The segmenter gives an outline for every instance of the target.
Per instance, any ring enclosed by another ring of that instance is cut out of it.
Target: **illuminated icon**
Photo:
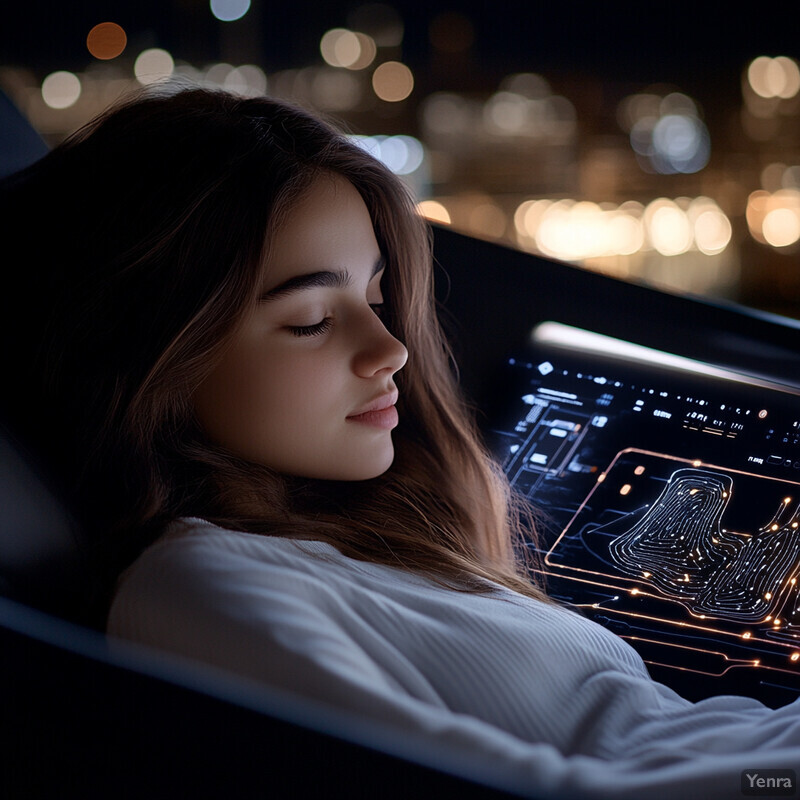
[[[549,375],[554,369],[553,365],[549,361],[545,361],[538,365],[538,370],[542,376]]]
[[[598,415],[593,418],[591,424],[594,427],[602,428],[606,425],[608,421],[608,416]]]
[[[766,409],[763,409],[758,412],[758,418],[763,419],[767,417],[768,413]]]

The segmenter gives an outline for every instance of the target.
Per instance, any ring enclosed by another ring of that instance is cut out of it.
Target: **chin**
[[[386,472],[391,466],[394,460],[394,451],[393,447],[389,447],[386,452],[379,457],[375,457],[354,463],[340,465],[340,469],[336,470],[338,474],[332,477],[333,480],[348,481],[363,481],[372,479],[378,477]]]

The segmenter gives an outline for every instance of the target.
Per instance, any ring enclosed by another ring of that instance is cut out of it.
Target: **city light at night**
[[[706,91],[698,80],[686,81],[687,70],[639,80],[635,58],[624,81],[596,76],[581,64],[582,52],[575,49],[575,66],[569,66],[570,49],[547,48],[545,38],[526,51],[527,66],[509,42],[507,70],[484,59],[490,28],[475,12],[430,9],[423,19],[390,4],[370,3],[304,21],[304,27],[284,31],[298,55],[277,57],[267,42],[269,17],[255,0],[210,0],[207,57],[197,50],[198,30],[176,11],[177,38],[122,13],[116,20],[97,19],[81,28],[82,55],[38,72],[35,65],[2,64],[0,84],[47,140],[54,144],[129,90],[173,80],[226,89],[243,96],[276,95],[340,119],[356,140],[410,185],[423,216],[469,234],[621,277],[681,291],[736,298],[743,270],[754,287],[781,274],[781,287],[795,286],[798,308],[779,308],[800,316],[800,281],[786,259],[800,252],[800,69],[795,52],[775,48],[717,69],[716,87]],[[628,19],[630,43],[646,47],[648,31],[638,31]],[[495,10],[491,24],[511,24]],[[548,68],[542,53],[562,66]],[[711,38],[697,51],[720,44]]]

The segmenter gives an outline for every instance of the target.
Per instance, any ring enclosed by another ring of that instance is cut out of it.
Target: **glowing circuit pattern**
[[[696,613],[757,623],[769,616],[774,619],[777,610],[785,602],[787,592],[796,582],[800,549],[799,507],[789,511],[791,499],[786,497],[770,520],[750,535],[732,534],[722,527],[722,519],[732,493],[733,481],[730,475],[691,468],[675,470],[669,478],[660,497],[624,532],[609,544],[609,554],[623,572],[642,578],[668,596],[680,600]]]
[[[509,412],[493,431],[495,449],[512,484],[536,509],[541,570],[549,592],[632,643],[660,680],[694,699],[722,692],[746,693],[776,705],[800,695],[800,416],[794,397],[781,406],[772,396],[768,414],[763,393],[755,399],[724,386],[719,393],[673,377],[668,384],[648,383],[634,372],[590,366],[586,357],[572,363],[560,357],[512,363]]]

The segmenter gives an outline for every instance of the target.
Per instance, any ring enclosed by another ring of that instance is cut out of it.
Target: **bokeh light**
[[[490,97],[483,106],[483,124],[489,133],[504,136],[518,136],[565,141],[571,138],[574,133],[575,110],[571,103],[563,97],[551,96],[531,97],[512,91],[502,89]]]
[[[800,241],[800,191],[795,188],[785,188],[772,193],[763,189],[752,192],[748,198],[746,213],[746,221],[751,234],[756,240],[780,250],[790,248]]]
[[[700,251],[707,255],[712,255],[723,251],[731,240],[732,228],[729,220],[724,214],[712,211],[706,211],[699,215],[694,224],[695,234],[695,240]]]
[[[515,93],[502,91],[496,93],[489,99],[484,107],[484,118],[488,125],[503,133],[521,133],[527,126],[527,102],[525,98]]]
[[[353,70],[360,70],[365,69],[373,63],[377,54],[377,47],[375,42],[369,35],[359,32],[355,32],[359,45],[359,52],[358,56],[347,68]]]
[[[780,56],[773,58],[766,56],[760,56],[751,61],[747,69],[747,78],[749,86],[755,94],[762,98],[777,98],[786,99],[796,96],[800,90],[800,70],[796,61],[786,56]]]
[[[268,84],[267,76],[261,68],[255,65],[245,64],[231,70],[224,79],[222,86],[227,90],[243,96],[255,97],[262,96],[267,92]]]
[[[47,106],[53,109],[64,109],[74,105],[80,97],[82,89],[80,79],[72,72],[61,70],[52,73],[45,77],[41,86],[42,99]]]
[[[232,64],[225,62],[218,62],[209,66],[205,72],[204,81],[205,85],[220,87],[224,85],[228,77],[235,69]]]
[[[425,158],[425,151],[421,142],[414,137],[406,135],[382,136],[368,136],[358,135],[352,137],[355,142],[366,151],[383,163],[397,175],[410,175],[421,167]]]
[[[225,22],[230,22],[240,19],[246,15],[250,8],[250,0],[210,0],[210,9],[214,17],[219,20]]]
[[[387,102],[400,102],[409,97],[414,87],[414,80],[412,72],[405,64],[395,61],[387,61],[378,66],[372,76],[372,83],[373,89],[378,98]]]
[[[773,209],[766,214],[762,223],[762,231],[765,241],[774,247],[787,247],[800,240],[800,215],[793,209],[784,207]]]
[[[710,135],[698,112],[696,103],[684,93],[672,92],[663,97],[657,94],[645,92],[627,97],[617,107],[617,121],[621,128],[629,133],[630,143],[641,165],[647,170],[662,174],[689,174],[698,172],[706,166],[710,157]]]
[[[629,256],[651,249],[664,256],[677,256],[694,249],[706,255],[715,255],[724,251],[731,241],[732,227],[728,218],[714,201],[707,197],[699,197],[692,200],[659,198],[645,206],[632,200],[619,205],[564,199],[556,201],[546,199],[526,200],[519,204],[513,216],[513,224],[519,242],[525,247],[562,260],[578,262],[612,257]]]
[[[87,48],[92,56],[99,60],[111,60],[122,54],[127,44],[127,35],[121,26],[113,22],[103,22],[94,26],[88,33],[86,42]]]
[[[348,128],[374,134],[353,138],[406,182],[424,216],[466,232],[617,276],[682,291],[719,292],[746,304],[767,296],[779,312],[800,316],[790,305],[800,298],[800,274],[784,254],[800,254],[800,69],[796,57],[764,55],[734,64],[727,74],[729,94],[707,95],[700,81],[693,81],[692,96],[672,84],[636,84],[637,75],[607,91],[598,76],[581,84],[580,75],[548,71],[485,75],[478,81],[460,77],[477,42],[483,55],[484,33],[465,10],[429,13],[427,30],[409,15],[414,35],[431,38],[424,79],[402,62],[420,42],[403,42],[405,9],[395,10],[388,2],[355,2],[343,17],[312,33],[319,55],[284,64],[268,78],[263,64],[281,62],[247,20],[243,26],[216,24],[206,11],[204,24],[218,40],[219,63],[174,63],[171,54],[155,46],[138,55],[131,75],[128,63],[87,63],[84,72],[56,72],[44,79],[33,70],[24,79],[4,66],[0,80],[48,143],[56,143],[139,82],[145,84],[175,78],[164,90],[192,83],[227,90],[244,97],[272,95],[330,115]],[[135,54],[147,44],[131,50],[133,30],[105,20],[86,34],[87,51],[100,62]],[[225,23],[257,9],[250,0],[208,0],[215,17]],[[139,42],[161,43],[152,31],[138,30]],[[309,28],[298,51],[307,52]],[[725,105],[734,88],[736,108]]]
[[[204,73],[200,73],[195,77],[196,81],[210,87],[221,87],[228,91],[247,97],[263,96],[266,92],[268,87],[268,80],[266,74],[258,65],[246,64],[236,67],[228,62],[218,62],[208,66]]]
[[[687,215],[675,201],[665,198],[659,198],[648,205],[645,211],[645,221],[650,244],[659,253],[666,256],[675,256],[685,253],[690,249],[692,242],[692,229]]]
[[[698,197],[691,201],[686,212],[693,230],[694,246],[702,253],[706,255],[715,255],[724,251],[730,243],[732,236],[732,227],[730,221],[713,199],[706,197]]]
[[[686,115],[670,114],[660,118],[653,128],[652,135],[653,152],[651,156],[651,161],[659,172],[693,173],[699,171],[707,164],[710,152],[710,140],[706,128],[698,118]]]
[[[320,41],[320,51],[325,62],[331,66],[357,70],[365,69],[372,64],[377,53],[377,48],[374,40],[369,35],[343,28],[335,28],[325,32]]]
[[[430,221],[446,224],[451,224],[451,217],[446,207],[441,203],[435,200],[428,199],[418,203],[417,208],[419,213]]]
[[[159,48],[151,48],[141,52],[134,62],[134,74],[140,83],[146,85],[169,79],[172,75],[175,67],[173,58],[166,50]]]
[[[320,51],[323,58],[329,65],[336,67],[345,67],[355,62],[360,54],[360,45],[356,34],[352,31],[342,28],[335,28],[325,32],[320,41]]]

